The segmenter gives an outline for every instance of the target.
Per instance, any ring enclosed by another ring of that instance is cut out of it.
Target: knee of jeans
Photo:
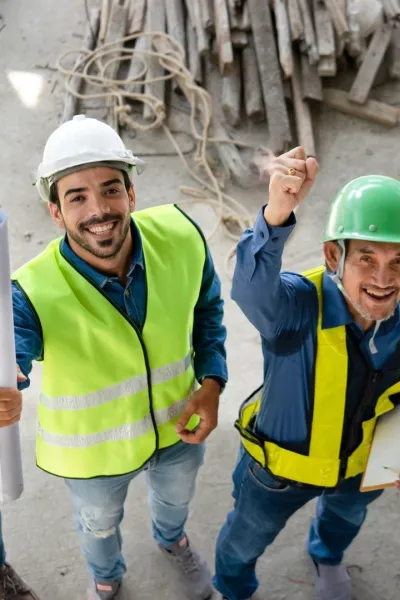
[[[103,508],[91,507],[82,507],[77,514],[77,518],[80,526],[83,532],[98,538],[106,538],[111,537],[116,534],[118,526],[121,520],[121,514],[112,511],[106,512]]]
[[[352,505],[344,506],[340,504],[335,504],[333,503],[328,506],[330,511],[338,516],[351,525],[360,526],[363,522],[366,516],[367,511],[366,507],[362,506]]]

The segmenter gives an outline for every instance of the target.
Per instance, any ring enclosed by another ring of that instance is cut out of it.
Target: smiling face
[[[372,322],[386,319],[392,315],[399,300],[400,288],[400,244],[354,240],[349,240],[347,246],[342,282],[348,297],[347,302],[351,313],[362,317],[364,321]],[[327,264],[331,270],[336,271],[339,265],[341,254],[340,248],[336,242],[327,242],[324,246],[324,251]]]
[[[49,206],[52,217],[57,224],[66,230],[71,247],[80,257],[97,266],[101,262],[117,259],[124,247],[128,242],[128,234],[130,230],[130,215],[135,206],[135,197],[133,185],[127,191],[123,173],[117,169],[106,167],[94,167],[72,173],[63,177],[56,183],[59,202],[59,206],[51,202]]]

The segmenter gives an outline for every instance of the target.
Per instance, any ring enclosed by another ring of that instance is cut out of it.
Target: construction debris
[[[313,103],[324,103],[347,114],[389,126],[397,125],[399,109],[370,99],[371,90],[383,77],[400,78],[400,0],[101,0],[101,13],[92,13],[93,22],[86,35],[84,45],[89,50],[97,46],[91,38],[95,32],[98,47],[109,48],[112,41],[112,59],[102,72],[104,84],[106,101],[110,111],[109,120],[116,128],[129,123],[145,131],[162,124],[167,115],[166,94],[172,92],[184,93],[190,100],[193,96],[193,87],[183,80],[189,76],[193,85],[207,87],[207,73],[210,64],[218,64],[221,92],[213,102],[221,102],[221,124],[223,133],[239,126],[248,120],[254,123],[267,122],[269,131],[269,148],[276,153],[284,151],[293,143],[292,132],[297,131],[297,142],[304,143],[309,153],[319,155],[314,140],[312,116]],[[61,69],[69,76],[66,103],[63,119],[69,118],[75,110],[83,83],[90,70],[81,78],[71,75],[71,71]],[[358,69],[350,90],[341,90],[335,78],[344,65]],[[127,117],[134,101],[144,103],[143,118],[145,123]],[[119,53],[122,61],[131,61],[123,87],[118,87]],[[76,62],[73,71],[81,72],[85,55]],[[162,38],[162,52],[157,53],[156,48],[166,30],[171,37]],[[130,34],[118,44],[118,38],[126,33]],[[188,70],[183,75],[180,64]]]

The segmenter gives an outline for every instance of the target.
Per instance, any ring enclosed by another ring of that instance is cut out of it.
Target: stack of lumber
[[[316,155],[312,115],[315,103],[323,103],[342,112],[388,126],[396,126],[400,113],[397,107],[370,99],[370,92],[383,66],[387,65],[388,77],[400,79],[400,0],[102,0],[101,5],[92,15],[93,22],[87,36],[89,48],[94,48],[93,32],[97,37],[97,45],[106,44],[126,35],[154,32],[167,32],[183,46],[187,67],[195,82],[208,90],[211,86],[209,74],[211,62],[219,68],[222,93],[213,100],[221,105],[224,122],[219,124],[224,128],[237,127],[247,120],[254,123],[268,122],[269,146],[274,152],[284,151],[296,142],[303,145],[309,155]],[[130,86],[130,91],[141,91],[156,97],[165,105],[166,79],[146,83],[147,79],[163,78],[165,71],[154,54],[150,57],[146,70],[138,56],[143,57],[152,45],[151,36],[142,35],[134,39],[137,53],[133,55],[127,77],[131,79],[138,75],[138,82]],[[335,79],[342,64],[353,65],[357,70],[350,91],[339,89]],[[153,119],[151,109],[144,103],[143,114],[144,121]],[[171,79],[173,92],[180,87]]]

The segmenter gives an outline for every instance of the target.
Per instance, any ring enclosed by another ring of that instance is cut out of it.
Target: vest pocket
[[[283,492],[289,490],[291,486],[285,482],[281,481],[265,469],[254,460],[249,463],[248,468],[249,476],[253,479],[258,486],[268,491],[275,492]]]

